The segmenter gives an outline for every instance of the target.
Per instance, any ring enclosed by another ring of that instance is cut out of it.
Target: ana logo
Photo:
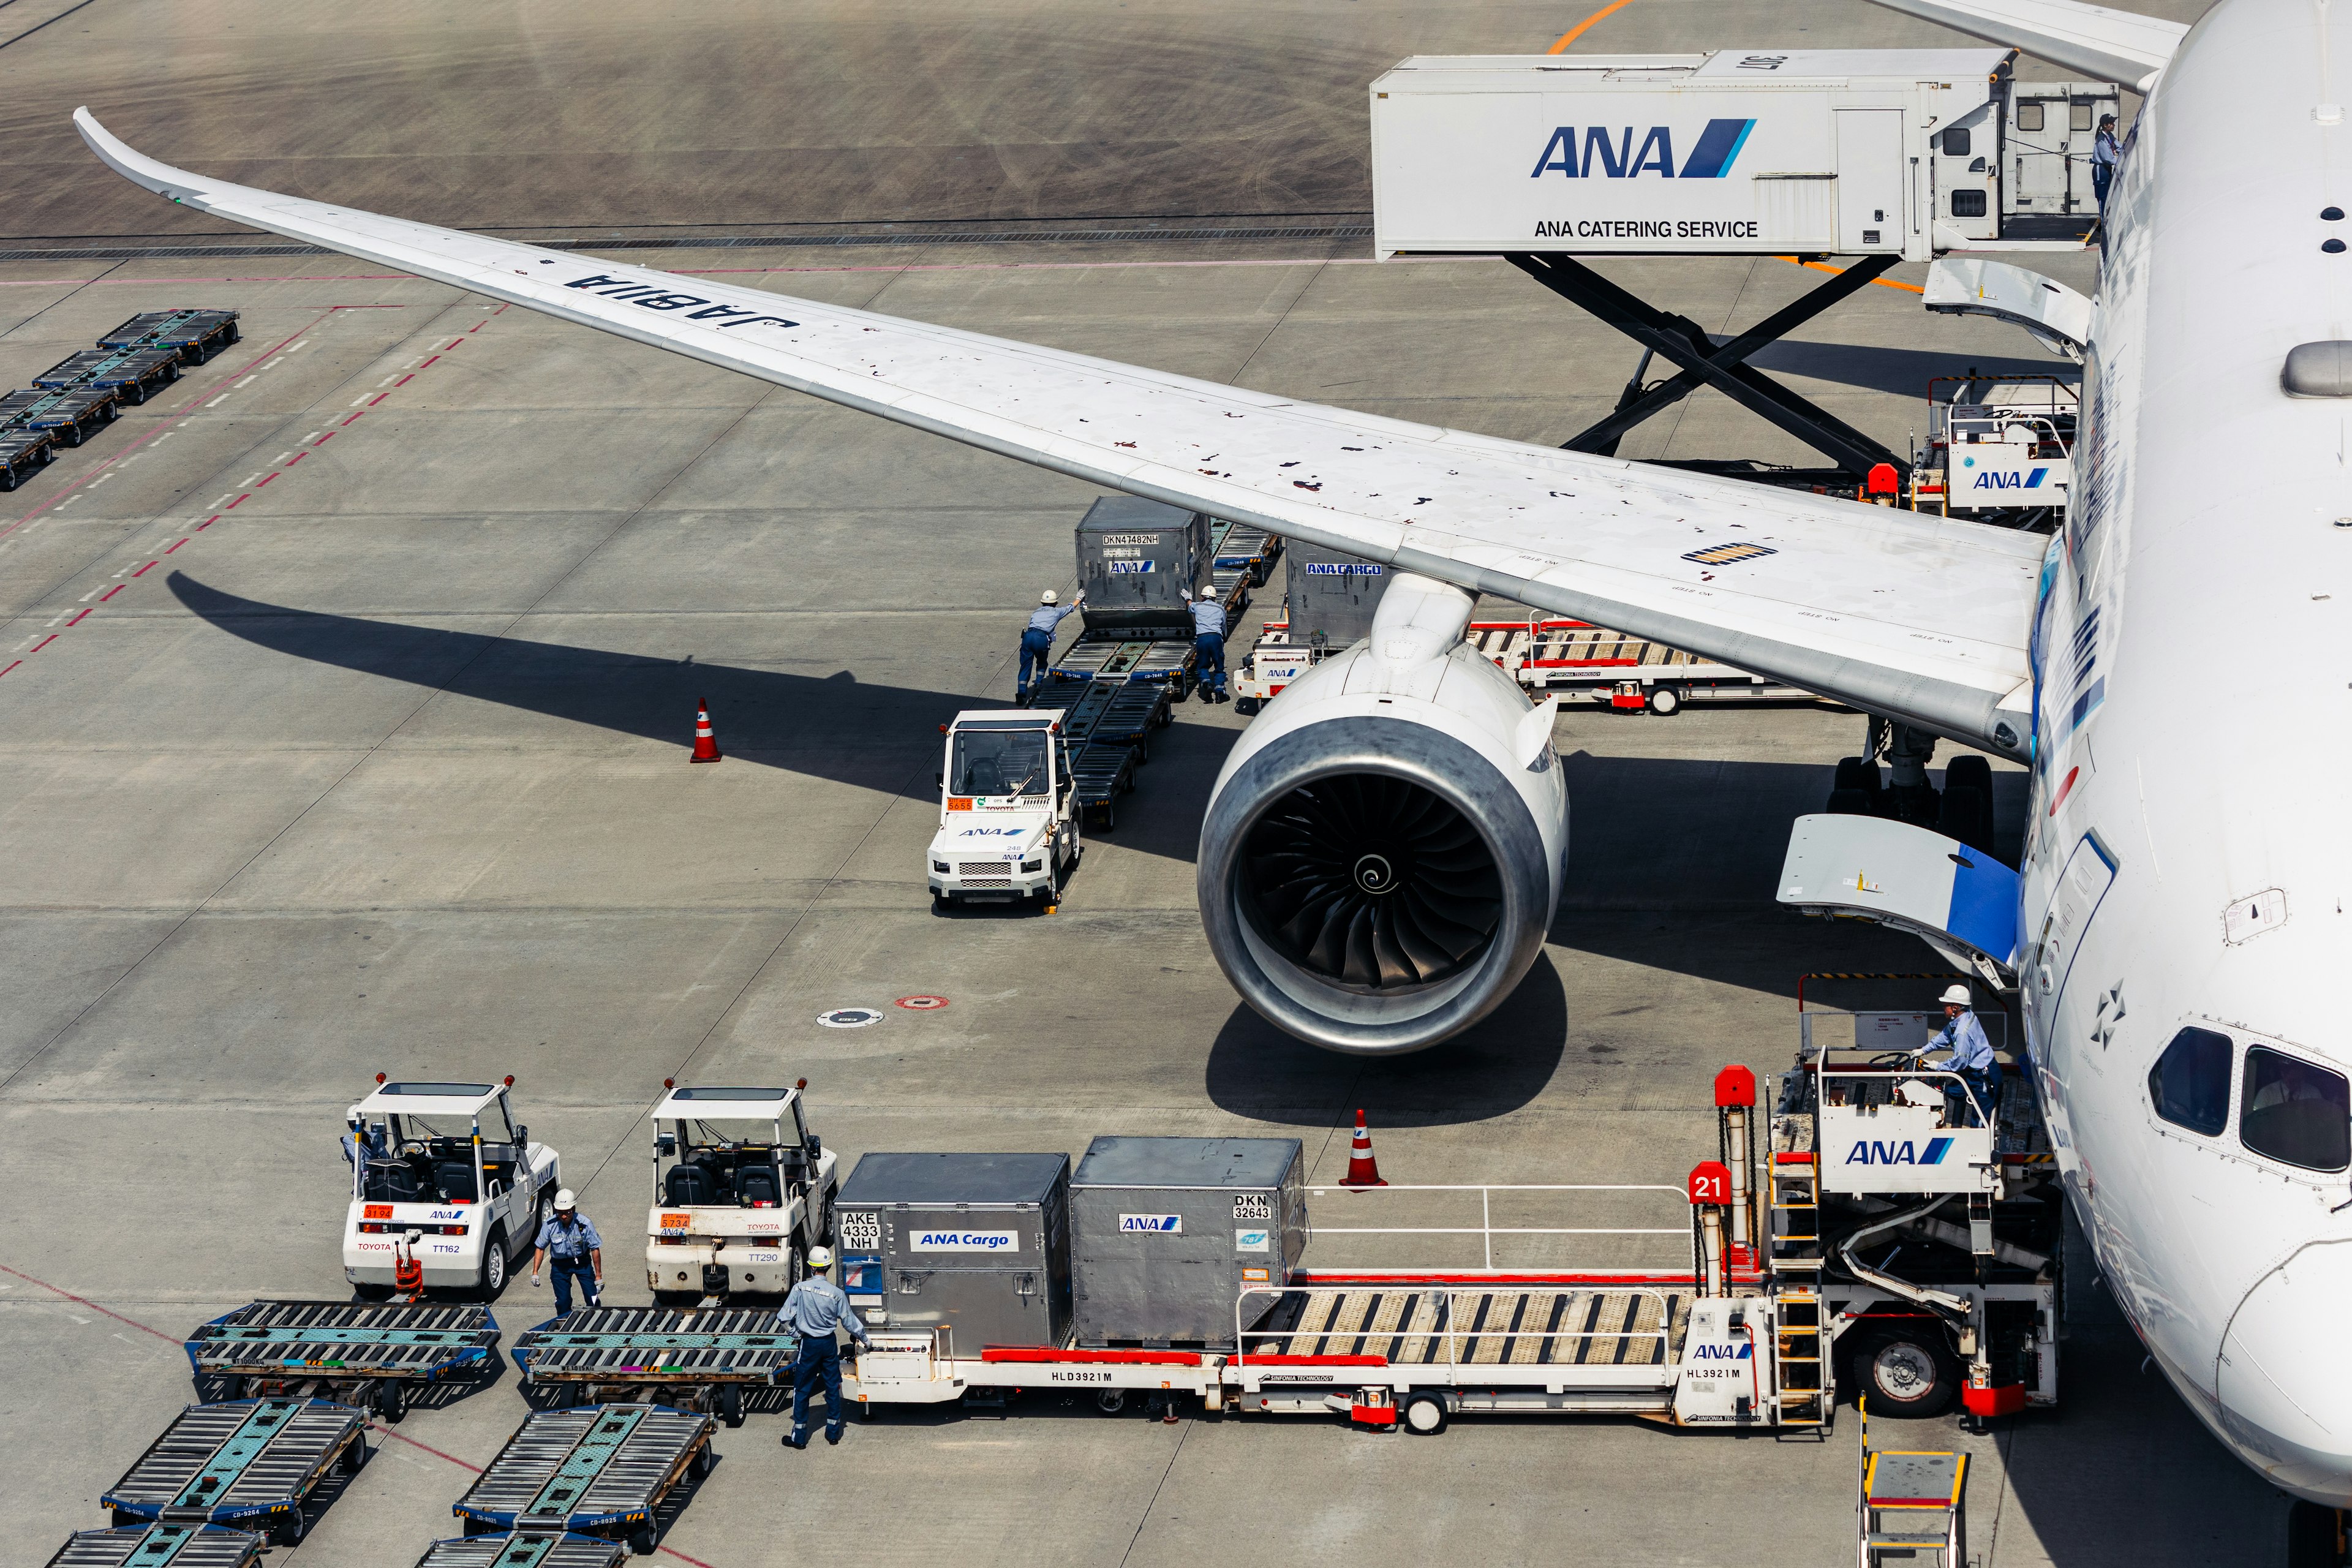
[[[1111,560],[1107,563],[1109,573],[1115,574],[1151,574],[1156,570],[1156,562],[1147,560]]]
[[[1911,1140],[1894,1142],[1859,1141],[1852,1146],[1844,1163],[1885,1166],[1903,1164],[1926,1166],[1940,1164],[1954,1141],[1948,1137],[1935,1137],[1916,1149]]]
[[[962,830],[959,837],[1019,837],[1029,830],[1018,827],[981,827]]]
[[[1714,119],[1701,132],[1688,157],[1676,171],[1670,127],[1649,127],[1636,148],[1634,127],[1625,127],[1612,136],[1612,127],[1585,127],[1580,150],[1577,128],[1568,125],[1555,129],[1530,176],[1556,171],[1566,177],[1633,178],[1647,171],[1664,178],[1707,179],[1726,177],[1757,121],[1753,120]]]
[[[1130,1232],[1167,1234],[1181,1234],[1181,1216],[1174,1214],[1159,1215],[1121,1214],[1119,1228],[1122,1233]]]
[[[2027,471],[2009,470],[1987,470],[1974,476],[1972,488],[1979,489],[2030,489],[2041,487],[2050,471],[2047,467],[2038,467]]]
[[[1696,1347],[1695,1358],[1700,1360],[1737,1361],[1752,1359],[1752,1345],[1748,1343],[1714,1345],[1702,1343]]]
[[[1381,575],[1384,569],[1378,564],[1318,562],[1302,563],[1305,573],[1309,575]]]

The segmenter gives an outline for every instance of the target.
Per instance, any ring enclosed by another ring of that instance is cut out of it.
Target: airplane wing
[[[75,121],[98,157],[131,181],[194,208],[633,339],[1108,487],[1234,520],[1680,647],[1981,747],[2023,756],[2032,689],[2025,645],[2045,542],[2011,531],[1370,416],[1004,340],[448,230],[224,183],[161,164],[114,139],[84,108]]]
[[[2072,0],[1873,0],[1884,7],[1939,23],[1979,38],[2013,47],[2099,80],[2118,81],[2145,95],[2189,29],[2187,25]]]

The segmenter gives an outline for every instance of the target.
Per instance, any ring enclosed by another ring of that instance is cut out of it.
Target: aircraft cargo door
[[[1838,110],[1835,114],[1837,132],[1837,197],[1839,249],[1848,252],[1882,249],[1902,243],[1906,223],[1906,163],[1903,146],[1903,112],[1897,110]]]
[[[2116,874],[2116,863],[2095,837],[2086,834],[2074,847],[2059,877],[2048,909],[2032,937],[2032,945],[2024,957],[2022,976],[2029,999],[2029,1045],[2047,1053],[2059,1001],[2063,997],[2082,938],[2104,900]]]

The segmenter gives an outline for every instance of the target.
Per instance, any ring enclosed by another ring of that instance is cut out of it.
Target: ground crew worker
[[[1187,598],[1195,635],[1197,655],[1196,668],[1202,701],[1214,703],[1229,700],[1225,689],[1224,639],[1226,622],[1224,607],[1205,590],[1195,598],[1188,590],[1179,589],[1180,596]]]
[[[537,1237],[532,1273],[532,1286],[539,1286],[541,1265],[553,1255],[553,1283],[558,1316],[570,1313],[572,1284],[576,1278],[586,1307],[599,1306],[603,1277],[600,1236],[592,1221],[577,1213],[575,1194],[568,1188],[556,1193],[553,1215],[542,1226]]]
[[[2101,117],[2095,139],[2091,160],[2094,192],[2099,211],[2104,218],[2111,184],[2120,155],[2120,145],[2115,132],[2116,116],[2109,114]]]
[[[367,1159],[383,1160],[387,1156],[385,1131],[382,1124],[368,1126],[358,1103],[347,1109],[347,1131],[341,1139],[341,1151],[348,1163],[358,1165],[362,1152]]]
[[[1086,595],[1080,591],[1068,606],[1057,605],[1058,591],[1049,588],[1041,595],[1039,606],[1029,618],[1021,640],[1015,700],[1026,698],[1033,665],[1041,680],[1048,668],[1055,633],[1061,620],[1082,605]]]
[[[1916,1058],[1940,1048],[1950,1047],[1948,1069],[1958,1075],[1989,1114],[1997,1110],[2002,1068],[1984,1031],[1969,1006],[1970,995],[1966,984],[1953,984],[1941,996],[1948,1020],[1943,1029],[1913,1054]],[[1951,1125],[1979,1125],[1972,1107],[1967,1107]],[[1965,1098],[1954,1092],[1951,1097],[1955,1101]]]
[[[834,1261],[831,1249],[821,1246],[810,1249],[807,1259],[811,1273],[790,1290],[777,1315],[778,1325],[799,1339],[799,1350],[793,1371],[793,1427],[782,1443],[798,1451],[806,1447],[809,1396],[821,1378],[827,1400],[825,1439],[830,1446],[840,1442],[846,1423],[835,1327],[845,1328],[861,1350],[871,1348],[866,1326],[851,1308],[845,1294],[824,1276]]]

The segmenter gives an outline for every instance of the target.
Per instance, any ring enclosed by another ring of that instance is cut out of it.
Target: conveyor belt
[[[250,1523],[253,1528],[286,1527],[339,1460],[353,1470],[364,1458],[362,1412],[321,1400],[243,1400],[187,1407],[101,1500],[120,1516],[172,1522]]]
[[[649,1541],[655,1510],[688,1474],[708,1469],[712,1418],[658,1405],[604,1405],[530,1415],[452,1511],[496,1530],[616,1531]]]
[[[1678,1293],[1401,1286],[1384,1289],[1354,1288],[1286,1292],[1261,1332],[1248,1336],[1247,1355],[1380,1356],[1395,1364],[1621,1365],[1665,1364],[1688,1326],[1688,1297]]]
[[[415,1568],[619,1568],[628,1555],[627,1548],[619,1542],[580,1533],[528,1533],[477,1536],[435,1542],[417,1563]]]
[[[588,1309],[549,1321],[525,1332],[509,1353],[526,1383],[579,1382],[705,1384],[726,1382],[771,1384],[786,1381],[798,1347],[797,1337],[778,1329],[774,1310],[767,1308],[730,1308],[681,1311],[653,1307],[616,1306]]]
[[[257,1533],[207,1525],[157,1524],[76,1532],[47,1563],[45,1568],[250,1568],[260,1562],[268,1542]]]
[[[250,1303],[202,1326],[184,1346],[196,1375],[287,1377],[341,1381],[381,1378],[431,1381],[487,1372],[494,1360],[500,1331],[486,1306],[263,1300]]]

